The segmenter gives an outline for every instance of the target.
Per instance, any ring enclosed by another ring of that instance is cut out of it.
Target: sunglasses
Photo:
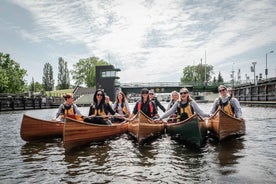
[[[184,94],[188,94],[188,92],[180,92],[180,95]]]
[[[153,95],[153,93],[149,93],[149,95]]]
[[[222,92],[226,90],[227,89],[223,89],[219,90],[219,92]]]
[[[103,94],[97,94],[97,96],[103,96]]]

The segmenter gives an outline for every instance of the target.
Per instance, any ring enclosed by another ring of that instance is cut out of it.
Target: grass
[[[48,91],[45,92],[47,96],[55,96],[60,97],[64,94],[69,93],[73,93],[73,90],[75,89],[64,89],[62,90]]]

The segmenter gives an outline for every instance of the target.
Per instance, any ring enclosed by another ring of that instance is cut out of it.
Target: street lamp
[[[255,65],[258,63],[256,62],[252,62],[253,66],[251,66],[251,72],[254,72],[254,78],[253,76],[254,82],[254,86],[255,84]]]
[[[265,71],[266,79],[267,79],[268,72],[267,63],[267,55],[274,52],[272,49],[270,52],[266,53],[266,67]]]

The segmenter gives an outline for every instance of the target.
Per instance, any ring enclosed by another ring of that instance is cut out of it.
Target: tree
[[[32,77],[32,81],[30,85],[29,86],[29,91],[35,92],[39,92],[43,91],[43,88],[42,84],[41,84],[38,82],[34,82],[34,80]]]
[[[62,57],[59,58],[59,63],[58,70],[59,68],[58,79],[58,89],[68,89],[70,86],[70,82],[69,73],[67,65],[67,62],[64,61]]]
[[[202,84],[200,85],[207,84],[211,79],[211,75],[213,72],[213,66],[211,65],[203,64],[199,64],[195,66],[188,66],[183,69],[183,77],[181,78],[181,82],[185,83],[196,84]],[[205,79],[205,74],[206,76],[206,82]],[[206,69],[206,74],[205,72]]]
[[[219,84],[223,84],[224,80],[222,77],[220,72],[219,71],[217,83]]]
[[[107,62],[96,57],[89,57],[91,58],[84,59],[80,59],[79,62],[73,65],[73,70],[71,71],[72,77],[75,81],[75,84],[76,86],[84,84],[88,87],[94,87],[96,84],[96,66],[108,65],[108,62]]]
[[[27,87],[26,82],[24,79],[24,78],[26,75],[27,71],[24,69],[20,68],[20,66],[18,63],[11,59],[9,54],[4,54],[0,52],[0,93],[20,93],[25,91]]]
[[[42,85],[44,90],[47,91],[52,91],[53,89],[54,84],[53,75],[53,68],[51,64],[49,63],[45,63],[44,65],[43,72]]]

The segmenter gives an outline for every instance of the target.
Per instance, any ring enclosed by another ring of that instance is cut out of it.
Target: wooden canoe
[[[90,123],[88,123],[69,118],[66,118],[66,120],[64,128],[63,137],[64,147],[66,151],[68,151],[76,147],[80,147],[81,146],[86,145],[92,142],[100,142],[118,135],[127,132],[128,124],[128,122],[116,123],[111,124],[113,125],[102,125]]]
[[[150,138],[156,137],[164,133],[164,125],[163,121],[162,123],[155,122],[141,111],[139,111],[129,123],[128,128],[128,133],[136,139],[139,144]]]
[[[213,116],[209,118],[207,126],[208,129],[218,140],[222,140],[228,137],[239,136],[244,135],[245,133],[245,121],[231,116],[227,114],[223,111],[220,109],[218,109]]]
[[[62,138],[64,123],[59,121],[56,121],[44,120],[32,117],[25,114],[24,113],[21,125],[20,133],[21,137],[24,141],[30,141],[46,139],[55,138]]]
[[[171,137],[171,138],[185,143],[194,146],[198,147],[202,147],[203,146],[206,139],[207,133],[207,129],[206,122],[201,117],[196,114],[194,114],[194,115],[187,119],[183,121],[175,123],[167,123],[165,127],[166,129],[166,133],[168,133]]]

